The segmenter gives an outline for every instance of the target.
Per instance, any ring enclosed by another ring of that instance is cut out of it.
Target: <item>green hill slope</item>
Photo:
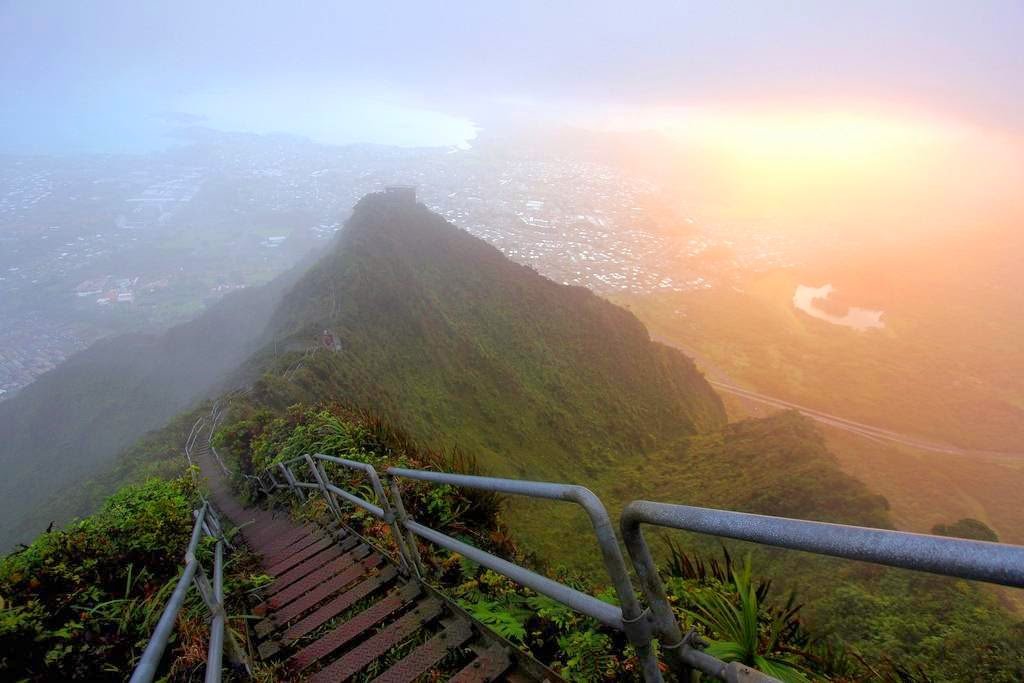
[[[299,391],[286,400],[342,398],[394,418],[418,438],[443,447],[457,446],[473,452],[490,472],[539,478],[571,478],[613,462],[634,459],[675,439],[720,427],[726,421],[721,401],[690,360],[677,351],[651,341],[635,316],[584,289],[559,285],[504,257],[498,250],[450,224],[423,207],[372,194],[357,205],[337,244],[285,295],[270,324],[271,337],[250,368],[267,367],[275,350],[318,347],[325,328],[336,336],[338,351],[319,355],[293,378]]]
[[[679,351],[651,341],[645,328],[631,313],[579,288],[559,285],[504,257],[500,252],[419,206],[372,194],[360,201],[336,244],[284,296],[270,322],[264,348],[246,363],[236,381],[252,384],[248,408],[281,414],[292,404],[342,401],[386,418],[429,447],[467,451],[492,475],[580,483],[595,489],[612,508],[639,497],[888,527],[886,501],[841,471],[813,425],[795,415],[726,425],[721,401],[690,360]],[[539,556],[587,569],[594,562],[590,549],[564,545],[565,533],[588,534],[586,516],[553,504],[512,500],[510,527]]]
[[[158,335],[131,334],[104,339],[45,374],[0,406],[0,464],[5,474],[0,480],[0,514],[5,521],[0,530],[0,551],[31,538],[52,519],[62,523],[79,510],[66,510],[52,502],[63,497],[63,490],[110,469],[117,454],[149,431],[160,427],[200,397],[217,390],[218,384],[253,351],[287,281],[283,277],[278,283],[230,294],[197,318]]]

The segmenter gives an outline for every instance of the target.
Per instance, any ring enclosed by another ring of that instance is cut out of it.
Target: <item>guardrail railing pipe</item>
[[[205,683],[218,683],[221,679],[224,633],[226,617],[224,609],[223,586],[223,544],[219,541],[215,547],[213,597],[216,607],[213,612],[211,626],[207,665],[205,679]]]
[[[342,517],[340,509],[339,509],[331,491],[327,487],[326,482],[330,480],[322,476],[312,457],[307,453],[304,457],[311,472],[320,489],[322,495],[328,508],[337,520]]]
[[[604,565],[621,605],[621,628],[635,648],[642,665],[644,679],[649,682],[663,680],[651,642],[651,626],[637,599],[610,519],[604,506],[596,495],[585,487],[572,485],[454,474],[389,467],[388,472],[393,477],[397,477],[522,496],[572,502],[582,507],[588,516],[597,538]],[[406,526],[420,535],[425,527],[409,521]],[[526,571],[514,564],[509,566]]]
[[[399,560],[405,572],[420,576],[420,568],[417,563],[418,555],[414,556],[412,551],[408,548],[401,528],[398,524],[388,496],[385,491],[376,469],[370,464],[322,454],[312,456],[322,462],[331,462],[361,473],[369,480],[375,496],[380,504],[379,508],[347,492],[341,494],[346,500],[366,509],[379,518],[388,523],[397,549]],[[328,487],[334,494],[343,491],[335,487]],[[376,508],[377,513],[371,508]]]
[[[396,519],[399,528],[397,533],[404,533],[407,548],[416,574],[421,579],[424,575],[424,570],[415,535],[408,528],[407,524],[410,519],[407,513],[397,480],[389,474],[386,475],[394,504]]]
[[[199,562],[195,555],[201,536],[208,504],[204,502],[195,518],[194,524],[185,555],[185,567],[161,615],[150,639],[130,679],[130,683],[149,683],[154,678],[168,641],[175,627],[177,616],[199,568]]]
[[[130,679],[130,683],[150,683],[154,678],[168,641],[174,630],[178,613],[182,606],[198,566],[198,561],[194,559],[186,564],[183,572],[163,611],[149,642],[138,663]]]
[[[278,465],[292,491],[302,502],[306,502],[306,496],[305,494],[298,485],[288,465],[284,463],[278,463]]]
[[[641,528],[642,524],[655,525],[830,556],[1024,588],[1024,547],[1002,544],[777,517],[647,501],[633,501],[622,511],[621,530],[639,580],[654,613],[656,628],[668,644],[662,647],[677,669],[695,668],[712,675],[721,676],[721,670],[709,670],[715,660],[682,642],[681,631],[669,605],[665,591]]]

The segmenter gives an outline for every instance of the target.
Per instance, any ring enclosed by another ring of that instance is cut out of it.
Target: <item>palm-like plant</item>
[[[788,682],[802,682],[808,680],[798,666],[785,655],[779,652],[779,647],[788,627],[787,611],[773,613],[766,621],[760,618],[758,593],[751,579],[751,565],[748,557],[742,568],[732,568],[732,580],[737,596],[737,600],[723,591],[707,591],[692,595],[694,608],[686,611],[719,638],[712,641],[706,652],[727,662],[736,661],[753,667],[767,674]]]

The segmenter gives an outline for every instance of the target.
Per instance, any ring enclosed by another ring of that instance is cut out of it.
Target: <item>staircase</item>
[[[237,527],[247,546],[261,558],[262,568],[273,580],[254,612],[263,619],[255,625],[259,655],[264,662],[280,663],[279,678],[327,683],[354,679],[396,683],[422,679],[460,681],[518,681],[557,680],[557,676],[524,655],[431,588],[405,576],[398,566],[341,523],[325,528],[294,523],[285,514],[241,506],[231,490],[204,437],[199,439],[192,454],[209,486],[211,502]]]
[[[425,582],[416,540],[457,554],[624,634],[634,649],[644,682],[661,683],[665,665],[677,680],[689,680],[695,672],[729,683],[757,683],[776,680],[738,662],[726,662],[705,651],[706,643],[694,631],[684,634],[672,609],[641,527],[652,526],[689,531],[788,549],[1009,586],[1024,588],[1024,547],[647,501],[632,501],[621,511],[618,537],[606,509],[596,494],[581,486],[388,467],[385,474],[390,494],[373,466],[324,454],[308,454],[280,462],[251,479],[268,496],[283,491],[304,502],[308,495],[320,495],[335,520],[330,526],[298,525],[284,514],[241,506],[228,488],[227,469],[194,427],[185,449],[208,483],[211,503],[236,525],[243,540],[261,559],[264,569],[273,579],[255,610],[262,619],[256,625],[259,656],[274,666],[275,680],[488,681],[559,680],[556,675],[481,624]],[[619,605],[610,604],[415,521],[406,514],[399,483],[412,480],[431,485],[460,487],[574,504],[586,511]],[[346,525],[352,505],[389,526],[398,551],[394,560]],[[374,503],[332,483],[324,464],[359,472],[372,486]],[[189,550],[185,573],[160,620],[173,619],[197,562]],[[133,681],[150,682],[170,629],[157,626],[159,638],[142,676],[137,668]],[[207,682],[220,681],[220,643],[211,636]],[[217,550],[214,599],[207,601],[220,624],[224,619],[220,593],[220,554]],[[191,548],[195,546],[208,504],[198,513]],[[634,569],[635,583],[628,570],[622,544]],[[661,642],[661,658],[654,652],[653,639]]]

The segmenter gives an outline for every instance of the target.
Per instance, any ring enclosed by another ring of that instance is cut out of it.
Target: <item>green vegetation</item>
[[[620,460],[637,459],[660,444],[724,424],[721,401],[686,356],[652,341],[636,317],[583,289],[555,284],[421,207],[407,207],[371,194],[357,205],[334,251],[324,256],[287,293],[269,325],[274,339],[247,366],[249,380],[259,378],[267,368],[280,373],[299,357],[275,358],[277,350],[316,347],[325,328],[335,333],[342,350],[322,351],[307,359],[289,383],[267,381],[256,390],[266,392],[265,402],[279,408],[301,401],[314,402],[333,395],[394,420],[418,439],[442,448],[459,447],[472,452],[489,472],[537,478],[574,478]]]
[[[954,523],[948,525],[944,524],[939,524],[932,528],[932,533],[938,535],[985,541],[994,542],[999,542],[998,536],[994,531],[981,521],[971,518],[963,518]]]
[[[761,419],[750,419],[732,423],[718,432],[688,439],[678,447],[668,449],[648,459],[635,480],[619,482],[619,496],[635,496],[638,489],[659,500],[756,513],[885,528],[891,528],[886,498],[871,493],[864,484],[845,473],[827,448],[820,432],[811,420],[791,410]]]
[[[109,498],[100,511],[61,530],[44,533],[28,547],[0,561],[0,679],[33,681],[66,680],[121,681],[142,652],[180,573],[193,524],[192,513],[198,499],[190,477],[167,480],[155,479],[125,488]],[[181,614],[176,635],[166,658],[169,680],[191,680],[204,666],[208,631],[205,607],[193,590]],[[225,587],[229,600],[229,613],[240,606],[238,598],[262,580],[245,553],[233,553],[229,559]],[[197,553],[205,567],[211,566],[212,539],[205,539]]]
[[[252,472],[280,459],[316,450],[375,464],[476,471],[515,477],[569,481],[593,487],[615,515],[625,501],[641,498],[880,527],[893,527],[887,501],[843,469],[812,422],[792,413],[725,425],[723,405],[689,358],[651,340],[635,316],[580,289],[553,284],[421,208],[402,208],[372,197],[361,202],[337,245],[285,294],[256,353],[226,383],[252,387],[231,399],[229,421],[216,433],[217,444],[234,454],[241,472]],[[687,556],[666,543],[654,544],[680,618],[727,657],[768,667],[786,677],[884,678],[1017,680],[1024,677],[1021,629],[988,592],[966,582],[763,549],[750,552],[754,565],[785,589],[799,588],[805,609],[792,598],[776,602],[748,568],[702,561],[719,551],[716,540],[652,532],[652,538],[687,538]],[[523,501],[413,484],[406,501],[414,517],[480,547],[521,560],[597,595],[610,598],[594,547],[564,538],[591,538],[586,516],[562,503]],[[575,680],[630,679],[637,663],[620,637],[459,557],[423,548],[434,576],[480,619]],[[169,471],[196,413],[182,416],[128,453],[113,473],[87,488],[95,496],[122,479]],[[111,579],[95,604],[136,594],[140,581],[122,572]],[[762,349],[743,355],[724,334],[720,353],[756,373]],[[351,523],[388,546],[390,529],[357,510]],[[371,497],[364,482],[350,472],[331,469],[331,477]],[[320,344],[325,329],[338,341],[338,351]],[[60,631],[70,618],[29,628]],[[315,499],[301,514],[322,514],[323,502]],[[205,331],[212,343],[225,344],[215,325]],[[790,349],[763,351],[776,364]],[[16,604],[19,610],[30,602],[24,587]],[[123,661],[133,656],[132,646],[119,646]],[[181,353],[196,354],[184,337]],[[735,557],[739,543],[725,547]]]
[[[681,622],[712,640],[710,649],[725,658],[767,667],[790,680],[802,680],[803,672],[830,674],[839,666],[852,669],[857,662],[833,652],[831,641],[815,639],[807,633],[792,598],[779,606],[768,598],[770,582],[753,582],[749,563],[734,571],[727,553],[722,564],[685,555],[678,547],[671,547],[671,558],[663,571]],[[638,660],[623,636],[456,554],[420,542],[419,548],[434,582],[456,597],[468,612],[498,633],[554,668],[566,679],[577,681],[639,680]],[[231,420],[220,428],[214,440],[225,453],[231,454],[241,471],[250,473],[303,453],[317,452],[367,462],[381,471],[393,466],[476,472],[473,460],[455,453],[447,456],[417,447],[407,436],[378,419],[340,405],[292,406],[280,415],[256,405],[251,397],[234,399]],[[616,603],[614,591],[586,575],[550,565],[532,555],[525,555],[507,534],[500,512],[504,501],[493,494],[407,482],[402,493],[411,516],[464,541],[525,564],[609,602]],[[349,523],[393,550],[390,528],[356,508],[349,508]],[[375,496],[361,477],[327,463],[330,478],[371,501]],[[746,617],[743,653],[726,646],[735,635],[726,615],[740,609]],[[313,496],[298,515],[326,518],[326,504]]]

